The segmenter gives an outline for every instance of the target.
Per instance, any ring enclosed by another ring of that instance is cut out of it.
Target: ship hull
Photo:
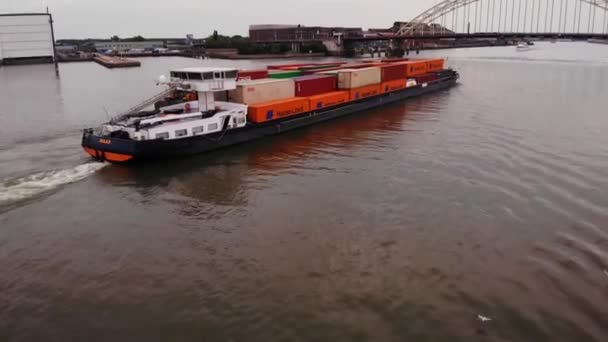
[[[234,145],[274,135],[352,114],[372,109],[407,99],[449,88],[455,85],[459,75],[455,71],[452,76],[429,83],[425,86],[421,85],[348,103],[340,106],[306,113],[301,115],[259,125],[253,125],[238,129],[180,139],[138,141],[125,139],[101,137],[94,134],[92,129],[85,130],[82,139],[82,145],[86,152],[94,158],[99,160],[119,163],[180,157],[199,154]]]

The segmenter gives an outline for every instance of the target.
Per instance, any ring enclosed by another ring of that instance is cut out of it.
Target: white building
[[[150,41],[138,42],[120,41],[116,42],[112,41],[105,42],[96,42],[95,45],[96,50],[101,51],[105,51],[109,50],[120,51],[136,50],[141,49],[141,50],[150,49],[157,49],[165,47],[164,41]]]
[[[51,14],[46,13],[34,13],[30,14],[0,14],[0,64],[8,63],[28,59],[37,59],[49,61],[53,61],[55,55],[54,50],[54,42],[52,20]]]

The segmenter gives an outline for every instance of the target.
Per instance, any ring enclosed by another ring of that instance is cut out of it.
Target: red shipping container
[[[337,89],[337,77],[330,75],[308,75],[294,78],[295,88],[295,97],[306,97],[313,96],[319,94],[331,92]]]
[[[341,66],[341,68],[352,69],[358,69],[365,68],[382,65],[382,63],[353,63],[351,64],[345,64]]]
[[[302,71],[302,74],[305,75],[311,75],[327,71],[332,71],[344,69],[343,65],[338,67],[331,67],[318,69],[310,70],[306,70]]]
[[[237,80],[254,80],[268,78],[268,70],[242,70],[238,72]]]
[[[293,67],[308,66],[312,64],[304,64],[300,63],[298,64],[291,64],[275,65],[271,65],[267,66],[267,69],[272,70],[280,70],[286,67]]]
[[[407,75],[407,70],[405,66],[401,64],[389,64],[381,66],[381,76],[382,82],[386,82],[396,80],[402,79],[406,79]]]
[[[394,63],[407,61],[411,60],[408,58],[385,58],[387,59],[382,59],[381,62],[386,63]]]

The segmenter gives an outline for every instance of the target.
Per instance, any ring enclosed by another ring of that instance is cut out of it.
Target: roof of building
[[[0,13],[0,17],[9,16],[49,16],[52,14],[48,13],[4,13]]]
[[[281,29],[292,28],[296,28],[299,26],[297,25],[292,25],[272,24],[262,24],[260,25],[250,25],[249,28],[250,30],[254,30],[273,29]]]

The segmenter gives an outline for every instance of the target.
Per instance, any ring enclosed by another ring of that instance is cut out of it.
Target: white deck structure
[[[243,127],[247,124],[247,106],[242,104],[215,101],[214,92],[231,90],[236,88],[237,70],[232,68],[189,68],[172,70],[169,79],[161,75],[159,83],[167,86],[176,91],[196,93],[198,99],[184,101],[174,104],[166,105],[159,108],[160,113],[141,116],[136,113],[126,114],[121,118],[103,126],[102,130],[106,133],[122,131],[128,133],[130,139],[136,140],[173,139],[181,139],[195,136],[215,133]]]

